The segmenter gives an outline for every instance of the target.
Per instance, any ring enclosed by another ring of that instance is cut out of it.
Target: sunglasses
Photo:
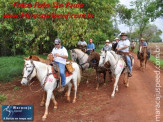
[[[58,45],[60,44],[56,44],[54,45]]]

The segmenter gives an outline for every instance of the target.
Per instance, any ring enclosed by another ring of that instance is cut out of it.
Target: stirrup
[[[65,86],[63,86],[59,88],[58,91],[59,92],[63,92],[65,88]]]

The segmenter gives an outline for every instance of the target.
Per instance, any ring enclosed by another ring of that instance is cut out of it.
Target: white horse
[[[113,51],[102,51],[100,55],[99,67],[100,66],[104,66],[105,63],[109,62],[111,71],[114,77],[115,77],[115,81],[113,91],[111,95],[112,99],[115,95],[115,91],[119,92],[118,91],[118,82],[121,74],[124,69],[125,68],[125,71],[123,72],[125,73],[124,84],[125,82],[127,87],[129,86],[128,77],[128,73],[126,66],[126,64],[122,57],[123,56],[121,56],[117,54]],[[134,61],[133,59],[132,63],[132,65]]]
[[[90,68],[89,67],[89,63],[87,61],[89,56],[88,55],[88,54],[83,52],[82,50],[78,49],[74,49],[70,50],[71,59],[76,62],[78,58],[79,64],[83,70]]]
[[[57,79],[53,77],[51,69],[51,66],[37,61],[29,60],[25,60],[24,70],[24,74],[21,83],[23,85],[27,85],[32,78],[36,76],[38,79],[40,83],[43,88],[47,93],[46,101],[45,106],[45,112],[42,118],[44,121],[47,117],[48,113],[48,108],[51,98],[54,104],[54,106],[55,110],[57,107],[57,101],[55,99],[55,95],[54,97],[53,91],[55,88],[59,88],[59,86],[57,82]],[[74,71],[71,76],[66,77],[66,83],[68,86],[67,100],[70,101],[70,94],[72,86],[72,83],[69,81],[73,80],[74,88],[74,94],[73,103],[77,102],[76,101],[76,99],[77,87],[81,79],[80,69],[78,64],[74,62],[72,62],[72,65],[75,70]]]

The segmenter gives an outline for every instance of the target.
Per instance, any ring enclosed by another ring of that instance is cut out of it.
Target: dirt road
[[[87,86],[85,82],[85,78],[82,78],[82,81],[79,86],[77,96],[77,102],[73,104],[66,101],[66,97],[64,97],[64,93],[61,94],[57,93],[56,98],[58,104],[58,108],[55,112],[53,109],[53,104],[51,100],[49,109],[49,113],[48,117],[46,121],[49,122],[85,122],[89,121],[102,122],[155,122],[156,120],[155,116],[156,108],[156,102],[155,97],[156,93],[155,89],[156,81],[156,75],[154,71],[156,70],[155,66],[149,62],[145,72],[140,71],[139,66],[139,62],[136,58],[136,56],[134,53],[135,60],[135,64],[133,68],[133,77],[130,78],[130,84],[129,89],[125,87],[121,79],[119,83],[119,91],[112,100],[110,96],[112,91],[113,86],[113,82],[109,82],[105,85],[103,85],[103,80],[101,80],[100,87],[98,91],[95,90],[96,84],[94,72],[89,75],[89,82]],[[1,104],[30,104],[34,105],[34,122],[40,122],[42,116],[44,112],[44,107],[39,106],[41,100],[41,96],[42,92],[34,93],[31,92],[28,87],[23,87],[20,85],[20,80],[9,84],[0,84],[2,86],[0,92],[7,95],[7,100]],[[160,121],[163,120],[163,101],[162,95],[160,100],[161,109],[160,107],[161,112]],[[14,86],[15,85],[22,87],[17,90],[13,90]],[[161,95],[163,94],[163,82],[161,82]],[[163,81],[163,72],[161,69],[161,81]],[[41,87],[37,84],[36,88],[37,90]],[[108,80],[108,75],[107,78]],[[1,115],[1,110],[0,113]]]

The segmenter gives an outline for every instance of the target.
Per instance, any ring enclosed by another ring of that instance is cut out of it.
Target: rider
[[[81,50],[85,52],[86,50],[87,44],[84,40],[82,36],[81,38],[78,42],[78,44],[77,44],[80,49],[83,49]]]
[[[131,44],[131,48],[132,46],[134,48],[136,44],[134,41],[135,40],[132,40]]]
[[[113,51],[117,52],[116,51],[116,48],[119,41],[119,38],[115,38],[115,42],[112,46]]]
[[[100,50],[104,51],[111,51],[112,45],[109,41],[110,40],[106,40],[105,43],[104,47]]]
[[[139,60],[139,53],[143,52],[142,51],[142,47],[147,47],[148,44],[147,43],[144,38],[141,38],[140,41],[139,47],[140,46],[138,53],[137,51],[137,56]],[[148,57],[147,57],[149,60],[150,56],[150,51],[148,49],[147,52]]]
[[[52,51],[53,52],[51,52],[54,58],[53,61],[54,59],[54,63],[55,61],[57,65],[58,65],[60,73],[62,84],[61,90],[60,88],[59,90],[60,92],[63,91],[66,84],[65,69],[66,60],[68,57],[68,53],[66,49],[66,48],[61,45],[61,40],[58,38],[54,40],[54,44],[55,46]]]
[[[128,76],[131,77],[132,75],[132,64],[130,63],[132,63],[130,58],[129,55],[129,50],[130,42],[127,38],[127,34],[123,33],[121,33],[120,37],[121,35],[121,39],[118,43],[116,49],[120,54],[124,54],[127,62],[127,67],[128,65],[129,71]]]
[[[95,47],[95,46],[92,39],[89,39],[89,44],[87,46],[87,53],[88,55],[92,52],[90,51],[94,51]]]

